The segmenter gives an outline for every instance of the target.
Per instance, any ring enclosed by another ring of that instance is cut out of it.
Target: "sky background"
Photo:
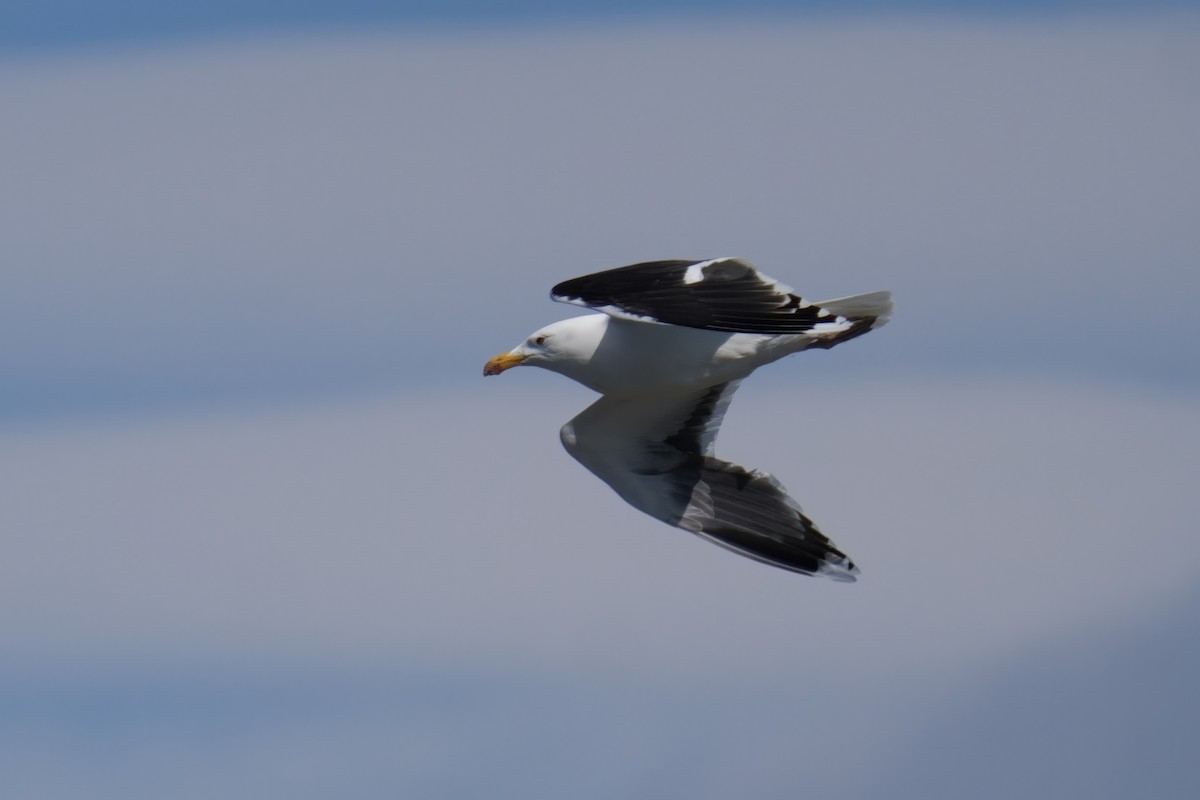
[[[1198,795],[1200,559],[1195,478],[1200,472],[1200,268],[1200,14],[1185,4],[951,4],[685,3],[395,3],[131,3],[6,3],[0,11],[0,270],[0,608],[0,777],[21,797],[729,797],[930,798],[1054,796],[1191,798]],[[588,390],[534,369],[483,381],[482,362],[545,323],[580,311],[547,300],[558,280],[637,260],[742,255],[812,299],[890,288],[898,308],[890,326],[829,352],[804,354],[761,371],[738,392],[717,445],[723,457],[774,472],[864,572],[854,586],[802,578],[737,557],[637,514],[560,450],[556,429],[591,400]]]

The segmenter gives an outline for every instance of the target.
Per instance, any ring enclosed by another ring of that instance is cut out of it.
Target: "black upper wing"
[[[749,262],[730,257],[705,261],[677,260],[645,262],[588,275],[559,283],[550,294],[555,300],[593,308],[614,315],[717,331],[769,334],[803,334],[822,322],[832,322],[837,318],[826,311],[808,303],[789,288],[762,274]]]

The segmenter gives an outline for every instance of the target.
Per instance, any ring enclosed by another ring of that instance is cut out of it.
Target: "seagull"
[[[713,449],[721,421],[741,381],[757,368],[808,348],[828,349],[886,324],[893,307],[889,291],[880,291],[811,303],[740,258],[641,262],[565,281],[552,288],[551,299],[600,312],[565,319],[535,331],[516,347],[485,362],[484,376],[497,375],[515,366],[535,366],[565,375],[602,396],[560,429],[560,439],[568,453],[640,511],[749,558],[793,572],[853,582],[860,570],[823,534],[773,475],[716,458]]]

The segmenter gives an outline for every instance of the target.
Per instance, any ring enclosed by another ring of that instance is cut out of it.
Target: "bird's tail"
[[[871,319],[871,329],[880,327],[888,322],[894,307],[890,291],[876,291],[868,293],[849,296],[813,303],[833,314],[844,317],[854,322]]]
[[[890,291],[877,291],[817,302],[813,304],[826,310],[840,319],[826,330],[820,330],[819,324],[810,335],[812,341],[806,346],[827,349],[880,327],[888,322],[893,309]]]

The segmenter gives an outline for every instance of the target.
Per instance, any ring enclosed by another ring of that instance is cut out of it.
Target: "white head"
[[[603,334],[607,316],[602,313],[564,320],[552,324],[532,333],[518,346],[489,360],[484,367],[484,376],[497,375],[512,367],[523,365],[539,366],[572,377],[575,368],[586,365],[590,360]]]

